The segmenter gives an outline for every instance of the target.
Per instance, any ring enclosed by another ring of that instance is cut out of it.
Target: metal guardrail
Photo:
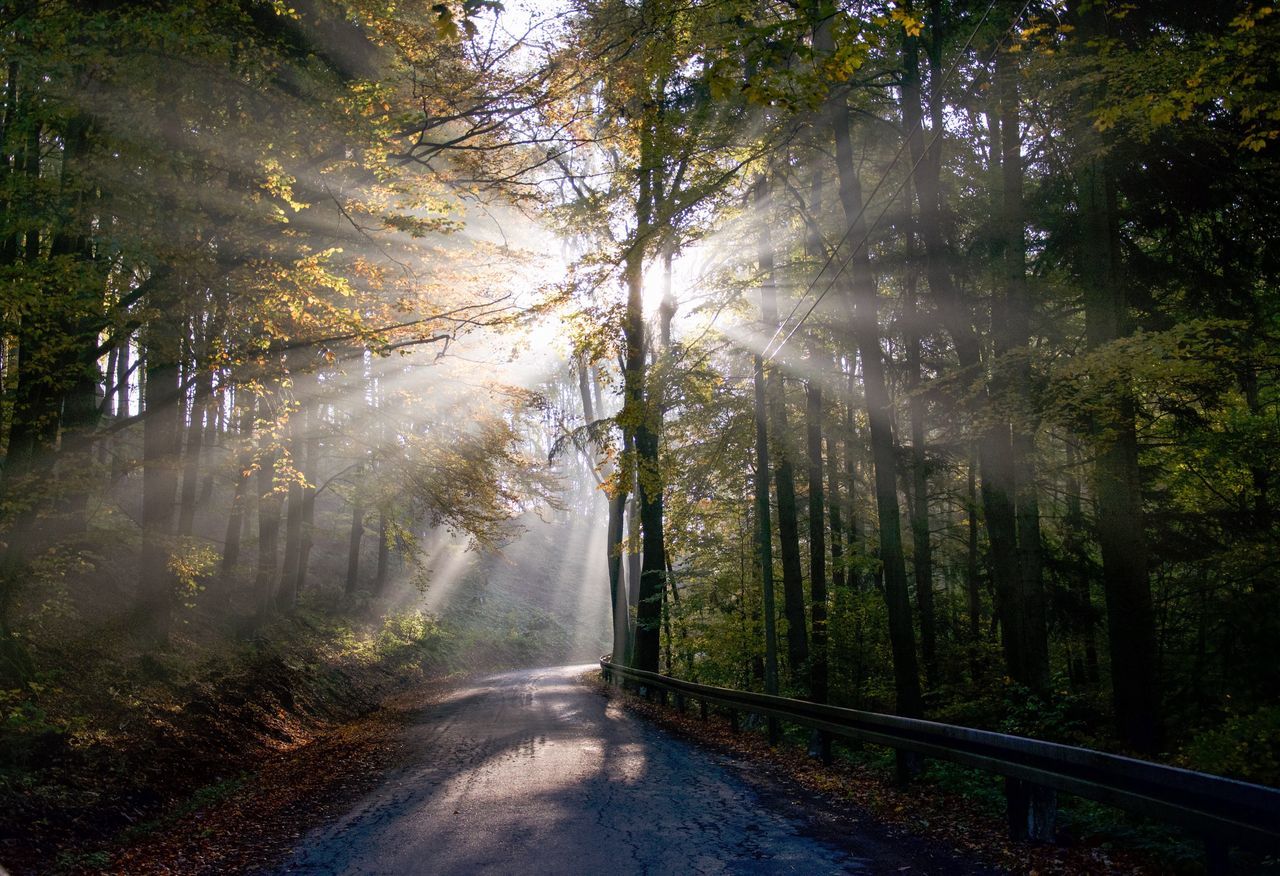
[[[1280,849],[1280,789],[1112,754],[1012,735],[820,704],[807,701],[698,684],[650,672],[626,668],[602,658],[601,665],[606,681],[623,680],[728,709],[733,714],[747,712],[800,725],[836,736],[860,740],[984,770],[1035,787],[1049,788],[1108,804],[1142,815],[1189,828],[1208,842],[1211,870],[1223,870],[1228,844],[1268,850]]]

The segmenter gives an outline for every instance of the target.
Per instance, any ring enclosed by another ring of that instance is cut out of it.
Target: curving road
[[[957,873],[980,872],[918,842],[890,839],[880,829],[847,819],[834,826],[809,804],[752,781],[749,766],[675,738],[629,714],[578,680],[588,666],[502,673],[460,688],[447,698],[415,715],[407,731],[416,763],[395,773],[336,822],[308,834],[279,872],[295,874],[536,874]]]

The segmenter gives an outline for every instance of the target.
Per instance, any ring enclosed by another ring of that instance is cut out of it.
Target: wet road
[[[627,713],[578,680],[588,667],[579,666],[505,673],[465,686],[417,715],[407,730],[416,763],[395,773],[338,820],[307,835],[280,873],[335,874],[516,874],[950,873],[970,870],[911,843],[890,840],[877,828],[816,829],[803,804],[756,786],[749,776],[749,766],[677,739]]]

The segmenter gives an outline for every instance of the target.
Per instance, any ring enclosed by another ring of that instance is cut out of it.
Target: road
[[[675,738],[630,714],[579,680],[588,666],[502,673],[464,686],[414,716],[406,731],[415,762],[387,776],[380,786],[334,822],[306,834],[279,874],[543,874],[964,873],[978,872],[917,841],[892,839],[876,826],[846,819],[835,829],[813,813],[819,807],[753,780],[751,766]]]

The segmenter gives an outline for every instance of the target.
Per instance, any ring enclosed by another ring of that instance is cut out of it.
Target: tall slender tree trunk
[[[183,455],[183,474],[179,515],[178,533],[182,536],[190,536],[193,530],[198,495],[200,460],[203,448],[205,427],[203,422],[212,390],[212,372],[197,362],[196,367],[200,369],[192,399]]]
[[[389,571],[390,551],[390,523],[388,510],[384,508],[379,508],[379,519],[377,561],[373,589],[374,596],[381,596],[384,592]]]
[[[994,186],[1002,279],[993,302],[992,325],[995,359],[991,386],[996,400],[1006,402],[1010,457],[1004,471],[1012,481],[1015,540],[1013,574],[1007,582],[1003,616],[1012,677],[1045,699],[1051,691],[1035,458],[1035,434],[1038,424],[1031,396],[1030,331],[1032,306],[1026,279],[1026,247],[1023,213],[1023,169],[1017,55],[1003,48],[995,54],[996,113],[998,117],[999,149],[993,142],[993,157],[999,155],[999,182]],[[1014,838],[1049,842],[1054,838],[1057,809],[1056,791],[1013,778],[1005,779],[1010,829]]]
[[[353,596],[358,588],[359,578],[360,555],[364,531],[365,508],[363,500],[358,489],[352,501],[351,508],[351,521],[348,544],[348,561],[344,592],[347,597]]]
[[[770,496],[770,463],[768,437],[768,408],[765,367],[762,354],[757,353],[753,360],[755,447],[755,501],[757,558],[761,576],[765,646],[764,680],[766,693],[777,695],[779,688],[776,617],[777,613],[774,574]],[[769,335],[776,327],[776,318],[769,318],[767,297],[771,294],[773,255],[767,211],[756,216],[759,223],[757,258],[764,285],[761,290],[762,334]],[[756,182],[757,205],[767,208],[768,181],[761,179]]]
[[[861,185],[854,160],[849,109],[844,94],[836,90],[827,101],[827,115],[835,139],[840,198],[851,240],[856,247],[848,261],[851,281],[845,293],[854,340],[861,364],[871,442],[879,532],[880,557],[883,570],[893,659],[897,713],[914,718],[924,713],[905,565],[897,490],[897,462],[892,431],[891,405],[886,384],[877,313],[877,289],[868,254]],[[827,52],[832,47],[829,25],[820,29]],[[900,760],[900,772],[906,772],[910,765]]]
[[[275,468],[277,460],[277,451],[265,449],[259,455],[257,508],[258,524],[258,543],[257,566],[255,581],[255,595],[258,601],[260,618],[269,615],[276,592],[278,565],[279,532],[283,498],[275,488]],[[265,417],[271,416],[270,406],[262,403],[264,399],[260,403]],[[270,441],[270,435],[264,435],[264,441]]]
[[[920,618],[921,650],[926,680],[930,688],[938,682],[937,651],[937,628],[933,582],[933,566],[929,506],[929,466],[925,441],[925,423],[927,403],[923,395],[921,349],[922,322],[918,311],[916,234],[911,222],[911,188],[909,184],[905,189],[905,210],[908,218],[906,236],[906,277],[904,299],[904,324],[911,438],[911,526],[913,542],[913,570]],[[908,77],[912,72],[908,62]]]
[[[659,172],[653,160],[654,149],[651,119],[646,116],[640,126],[639,192],[637,197],[635,237],[626,254],[624,272],[627,294],[625,319],[624,430],[630,430],[635,456],[635,467],[642,538],[642,559],[637,602],[634,665],[642,670],[657,671],[659,665],[661,606],[665,577],[665,546],[663,526],[663,481],[659,458],[658,408],[647,385],[645,327],[643,315],[643,279],[645,255],[649,237],[654,232],[654,175]]]
[[[307,484],[302,489],[302,536],[294,586],[295,598],[299,598],[305,590],[315,532],[315,507],[317,491],[316,481],[319,464],[320,442],[318,423],[320,413],[316,406],[304,404],[302,412],[304,439],[303,443],[304,457],[302,472]]]
[[[842,470],[841,477],[845,486],[845,502],[843,508],[843,515],[846,528],[844,541],[850,565],[847,575],[848,585],[855,593],[865,588],[866,576],[859,566],[853,564],[861,561],[865,555],[864,537],[856,499],[860,495],[856,456],[859,444],[854,417],[856,376],[851,356],[848,370],[844,421],[842,427],[843,436],[842,449]]]
[[[1137,402],[1127,380],[1112,380],[1109,415],[1095,423],[1095,496],[1104,593],[1107,610],[1114,712],[1121,738],[1130,749],[1144,754],[1160,748],[1160,693],[1156,652],[1155,615],[1151,592],[1136,427]],[[1096,133],[1089,124],[1091,101],[1088,96],[1078,114],[1083,121],[1076,130],[1079,159],[1076,170],[1081,228],[1080,275],[1084,288],[1086,342],[1094,351],[1130,334],[1131,322],[1125,286],[1120,276],[1121,266],[1113,180]],[[1092,40],[1105,34],[1104,10],[1078,3],[1079,42],[1087,53]]]
[[[115,406],[115,389],[113,383],[116,377],[118,360],[120,355],[120,346],[114,346],[109,350],[105,374],[105,385],[103,403],[103,413],[114,418],[117,414]],[[0,392],[4,388],[0,387]]]
[[[1026,248],[1023,211],[1023,169],[1019,103],[1017,54],[1001,50],[996,57],[996,75],[1001,137],[1001,214],[1003,262],[1003,320],[993,326],[998,354],[1008,358],[1009,386],[1015,410],[1011,430],[1011,441],[1017,547],[1020,653],[1024,662],[1021,681],[1043,696],[1050,693],[1050,674],[1035,452],[1035,432],[1039,425],[1032,407],[1029,337],[1032,306],[1026,278]]]
[[[1064,536],[1064,548],[1069,558],[1069,590],[1070,600],[1069,621],[1074,640],[1072,657],[1069,664],[1069,678],[1075,687],[1098,683],[1100,677],[1095,632],[1095,618],[1090,589],[1091,581],[1090,569],[1091,563],[1086,543],[1086,525],[1081,490],[1080,464],[1074,444],[1068,443],[1066,449],[1065,515],[1063,520]]]
[[[276,594],[276,604],[281,611],[290,612],[296,607],[297,596],[296,587],[301,549],[303,513],[303,488],[294,478],[289,484],[285,506],[285,540],[280,577]]]
[[[772,456],[778,513],[779,547],[782,563],[783,585],[783,609],[787,624],[788,673],[794,683],[804,678],[809,658],[809,648],[792,455],[789,441],[790,431],[786,406],[784,376],[776,366],[766,371],[766,389],[769,413],[769,430],[773,436]],[[767,178],[761,177],[756,181],[755,208],[762,219],[758,255],[762,278],[761,295],[762,322],[766,332],[772,334],[778,324],[777,291],[774,276],[774,254],[768,218],[771,196]]]
[[[810,584],[812,631],[812,650],[810,662],[810,697],[814,702],[827,703],[829,690],[828,643],[828,603],[826,557],[824,480],[822,449],[822,422],[824,414],[820,378],[813,374],[806,383],[806,427],[808,466],[808,503],[810,562]],[[818,356],[810,355],[810,362],[816,362]]]
[[[120,352],[116,362],[115,383],[116,402],[115,406],[117,417],[124,418],[129,415],[129,400],[128,381],[130,370],[129,350],[130,346],[129,338],[127,334],[122,340],[119,348]]]
[[[642,563],[642,538],[639,508],[639,491],[638,474],[634,469],[627,508],[626,592],[628,599],[628,619],[630,636],[634,640],[635,626],[637,619],[636,609],[638,605]],[[634,438],[631,443],[634,447]]]
[[[989,556],[1006,664],[1012,677],[1029,686],[1038,686],[1036,671],[1029,670],[1025,654],[1021,595],[1024,583],[1019,561],[1013,440],[1010,426],[986,411],[987,393],[979,339],[967,306],[949,271],[947,245],[942,233],[939,177],[941,166],[941,132],[945,124],[941,95],[935,86],[929,100],[931,126],[935,135],[927,151],[923,134],[917,39],[907,36],[904,55],[903,109],[915,171],[913,178],[920,207],[919,226],[925,252],[926,277],[940,321],[952,339],[962,376],[980,387],[975,413],[977,420],[990,422],[982,428],[977,444],[983,516],[988,535]],[[932,35],[930,54],[931,78],[936,83],[943,74],[939,48],[941,39],[939,3],[929,3]],[[993,156],[1002,153],[998,142],[993,145]],[[993,127],[993,139],[999,139],[999,125]]]
[[[629,604],[623,572],[624,533],[627,492],[623,489],[622,472],[609,462],[603,480],[613,491],[607,501],[606,566],[610,599],[613,636],[612,660],[624,665],[630,665],[630,642]],[[591,423],[604,414],[603,401],[600,395],[598,380],[593,379],[594,371],[584,354],[578,361],[578,384],[585,422]]]
[[[828,506],[833,595],[835,601],[845,598],[844,592],[847,588],[847,575],[845,564],[843,517],[841,507],[843,502],[839,487],[839,446],[832,430],[828,430],[826,438],[827,502]]]
[[[170,339],[177,333],[158,325],[147,345],[149,351],[144,406],[149,414],[143,424],[143,494],[142,525],[143,533],[137,606],[138,628],[145,642],[156,644],[168,643],[174,598],[174,580],[169,564],[173,535],[173,517],[178,485],[178,439],[180,432],[179,375],[176,350]]]
[[[627,493],[619,486],[609,498],[607,528],[607,559],[613,623],[613,644],[612,655],[615,662],[630,666],[630,606],[623,574],[623,558],[625,550],[625,513]]]
[[[232,503],[226,527],[221,571],[224,582],[228,582],[231,575],[239,561],[243,523],[246,501],[246,494],[252,475],[253,452],[252,445],[256,399],[248,393],[243,393],[245,398],[241,405],[238,430],[242,448],[238,455],[236,478]]]
[[[765,646],[764,680],[766,693],[777,695],[778,691],[778,670],[776,616],[772,541],[771,512],[769,494],[770,476],[764,365],[762,356],[758,353],[754,356],[755,428],[755,497],[757,560],[761,576]]]
[[[966,507],[967,526],[965,579],[968,611],[968,639],[972,680],[978,681],[980,671],[978,656],[981,638],[981,608],[978,507],[977,489],[976,485],[977,455],[976,449],[971,448],[967,462]]]

